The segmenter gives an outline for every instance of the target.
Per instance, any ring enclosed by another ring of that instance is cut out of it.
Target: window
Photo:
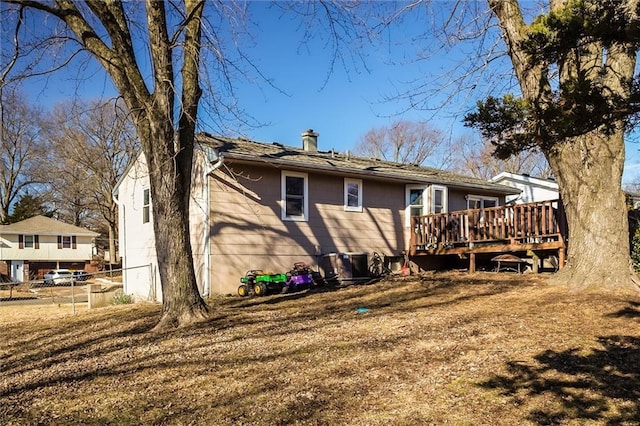
[[[19,235],[19,249],[32,248],[39,249],[39,236],[37,235]]]
[[[407,205],[405,217],[405,225],[410,226],[412,216],[420,216],[425,214],[425,207],[424,203],[425,199],[425,194],[426,186],[407,186],[406,197],[406,201]]]
[[[76,236],[58,236],[57,239],[58,245],[58,249],[66,249],[64,248],[76,249],[77,245]]]
[[[308,179],[307,174],[291,172],[282,172],[281,190],[282,194],[282,220],[308,221]]]
[[[473,195],[467,195],[467,209],[482,209],[496,207],[498,206],[498,197],[489,197]]]
[[[407,188],[406,200],[407,198],[406,221],[405,226],[410,226],[410,217],[438,213],[447,213],[447,187],[434,185],[428,186],[423,186],[409,185]]]
[[[358,179],[344,179],[344,207],[345,211],[363,212],[362,201],[362,181]]]
[[[142,211],[143,217],[142,219],[143,223],[148,223],[150,220],[150,191],[148,188],[143,190],[143,209]]]
[[[447,188],[442,186],[435,186],[435,185],[431,187],[431,200],[430,213],[447,213]]]

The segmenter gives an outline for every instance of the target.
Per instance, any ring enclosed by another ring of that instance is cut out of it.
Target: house
[[[489,180],[495,183],[506,185],[521,191],[519,195],[511,195],[506,198],[506,203],[515,203],[519,204],[551,200],[556,200],[560,198],[558,184],[555,180],[546,178],[533,177],[526,174],[519,174],[502,172]]]
[[[18,282],[41,278],[47,270],[62,268],[83,270],[90,264],[94,246],[93,241],[99,234],[89,230],[42,216],[36,216],[8,225],[0,225],[0,262],[11,279]]]
[[[436,169],[363,158],[344,153],[318,150],[318,133],[308,130],[302,134],[302,148],[199,134],[195,153],[190,214],[192,248],[198,283],[202,294],[235,293],[241,277],[249,270],[257,269],[276,272],[288,271],[295,262],[304,262],[327,273],[342,274],[344,268],[350,264],[352,275],[359,275],[363,257],[374,252],[385,256],[398,255],[408,250],[413,231],[411,217],[479,207],[504,205],[505,197],[519,192],[505,186]],[[149,184],[144,156],[139,155],[120,180],[113,194],[119,203],[120,253],[123,259],[124,292],[141,299],[161,300],[153,231],[153,202],[150,198]]]

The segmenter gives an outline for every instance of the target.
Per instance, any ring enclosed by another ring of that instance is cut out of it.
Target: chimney
[[[311,151],[316,152],[318,149],[317,145],[317,141],[319,134],[313,131],[313,129],[309,129],[301,134],[302,138],[302,143],[304,151]]]

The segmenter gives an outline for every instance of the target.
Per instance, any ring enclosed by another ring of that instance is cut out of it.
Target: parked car
[[[90,274],[89,274],[84,271],[77,270],[72,272],[73,276],[76,281],[85,281],[89,279],[90,278]]]
[[[74,279],[73,275],[71,271],[67,269],[56,269],[48,272],[44,274],[44,285],[61,285],[65,284],[69,285],[73,283]]]

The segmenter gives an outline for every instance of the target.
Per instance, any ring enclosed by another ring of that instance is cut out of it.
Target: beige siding
[[[504,205],[505,201],[504,195],[497,195],[494,193],[489,193],[485,191],[464,189],[466,190],[454,189],[449,188],[449,200],[448,211],[450,212],[463,210],[467,210],[467,201],[466,197],[469,195],[475,196],[479,196],[494,197],[498,198],[498,205]]]
[[[247,270],[254,269],[276,272],[284,272],[292,267],[294,262],[302,261],[316,265],[320,255],[333,252],[378,252],[382,254],[397,254],[405,248],[405,238],[397,231],[403,228],[405,191],[405,185],[363,180],[363,212],[344,211],[344,177],[308,173],[309,201],[309,218],[307,222],[281,220],[281,169],[269,167],[261,168],[231,165],[235,178],[226,170],[218,170],[210,180],[211,220],[211,266],[212,290],[216,293],[235,293],[240,278]]]
[[[92,237],[76,236],[76,248],[58,248],[57,239],[57,235],[39,235],[39,248],[19,248],[19,238],[17,234],[0,235],[0,259],[5,260],[53,261],[87,261],[91,259],[92,255]]]

